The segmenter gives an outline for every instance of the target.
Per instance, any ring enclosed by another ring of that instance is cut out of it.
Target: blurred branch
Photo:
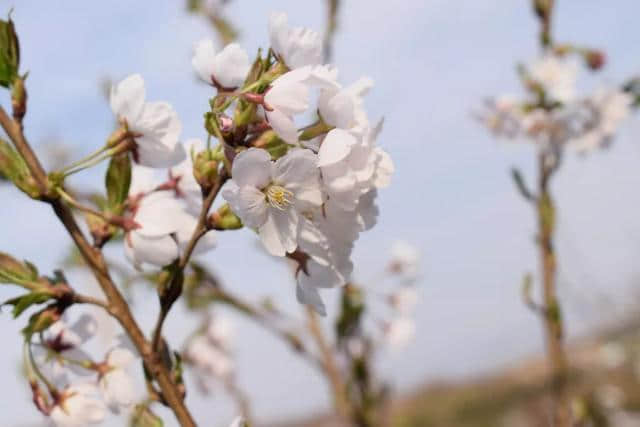
[[[214,4],[201,0],[187,0],[187,9],[190,13],[203,16],[208,21],[215,31],[222,46],[226,45],[237,39],[239,35],[238,31],[232,23],[225,17],[223,15],[221,9],[231,0],[220,0]]]
[[[331,61],[333,50],[333,43],[338,25],[338,14],[341,0],[326,0],[327,4],[327,18],[323,46],[325,63]]]
[[[522,196],[528,201],[533,202],[536,198],[526,185],[524,178],[518,168],[513,167],[511,170],[511,174],[517,189]]]

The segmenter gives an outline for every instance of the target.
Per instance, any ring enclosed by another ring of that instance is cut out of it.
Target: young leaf
[[[107,192],[107,205],[114,213],[121,214],[123,205],[127,198],[131,181],[131,162],[129,156],[125,153],[113,156],[110,162],[105,181]]]
[[[11,86],[13,82],[18,76],[20,57],[19,43],[13,22],[9,16],[8,21],[0,20],[0,85],[7,88]]]

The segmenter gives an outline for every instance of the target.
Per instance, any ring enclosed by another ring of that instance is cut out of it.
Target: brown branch
[[[102,253],[91,245],[82,233],[72,214],[71,210],[55,195],[48,194],[49,190],[47,175],[41,164],[25,138],[20,123],[9,117],[4,109],[0,106],[0,124],[14,145],[25,161],[36,181],[41,192],[42,199],[51,204],[54,211],[70,235],[88,266],[92,271],[108,301],[108,312],[117,319],[134,344],[151,374],[157,382],[167,403],[171,408],[182,426],[195,426],[195,422],[185,405],[178,387],[172,380],[171,374],[160,358],[159,354],[153,352],[150,345],[129,309],[128,305],[111,278]]]
[[[338,415],[345,417],[349,416],[349,407],[346,395],[346,388],[333,353],[325,337],[316,315],[312,308],[306,306],[306,311],[308,319],[308,325],[309,331],[320,351],[323,365],[326,376],[332,389],[334,400],[334,406]]]
[[[556,275],[557,267],[553,241],[555,226],[555,209],[549,189],[549,181],[555,169],[545,161],[546,153],[540,152],[538,161],[539,165],[538,201],[537,205],[538,227],[538,241],[543,282],[544,311],[542,316],[546,338],[547,353],[552,373],[552,389],[554,397],[554,425],[558,427],[570,427],[570,405],[567,388],[568,376],[568,363],[563,341],[563,326],[560,306],[557,296],[557,290]]]
[[[154,352],[158,352],[162,344],[162,329],[167,316],[173,305],[182,292],[184,278],[183,273],[199,240],[208,231],[207,220],[208,213],[221,188],[226,181],[228,176],[224,169],[219,175],[214,186],[210,188],[204,200],[200,213],[196,227],[186,248],[178,262],[165,290],[161,293],[160,300],[161,307],[153,334],[152,343],[152,348]]]

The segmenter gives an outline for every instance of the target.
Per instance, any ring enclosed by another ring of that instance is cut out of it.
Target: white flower
[[[165,266],[177,259],[181,251],[185,249],[197,224],[197,220],[183,208],[179,201],[172,196],[170,192],[160,191],[149,194],[141,200],[132,219],[140,227],[129,231],[125,234],[125,253],[130,261],[139,269],[144,262],[157,266]],[[201,238],[196,247],[195,253],[200,253],[215,246],[215,234],[210,232]]]
[[[198,335],[189,341],[185,354],[185,357],[197,368],[207,374],[218,378],[225,379],[233,373],[234,366],[233,361],[225,351],[216,346],[204,335]]]
[[[276,134],[286,142],[293,144],[298,143],[298,130],[294,120],[294,116],[309,110],[309,92],[308,81],[312,71],[310,67],[305,67],[300,69],[285,73],[274,81],[264,97],[266,118]]]
[[[330,198],[344,210],[353,210],[357,207],[360,197],[374,188],[382,188],[390,185],[390,178],[394,170],[393,162],[388,154],[374,144],[381,127],[381,123],[374,128],[366,129],[363,138],[358,138],[349,132],[342,129],[333,129],[326,136],[320,147],[318,154],[318,164],[321,168],[324,187]]]
[[[373,80],[367,77],[363,77],[353,84],[344,88],[330,86],[322,90],[318,102],[318,110],[324,122],[331,126],[342,129],[349,130],[357,134],[363,132],[369,123],[366,112],[363,107],[363,102],[362,97],[370,90],[373,85]]]
[[[97,322],[91,315],[84,313],[74,322],[70,324],[66,318],[59,320],[50,326],[45,333],[44,338],[43,347],[38,346],[33,348],[34,356],[39,364],[49,371],[52,378],[57,382],[62,382],[66,380],[68,370],[77,375],[90,375],[91,372],[81,367],[71,364],[67,364],[62,357],[67,357],[76,360],[80,360],[87,361],[92,359],[81,347],[95,335],[97,330]]]
[[[530,70],[531,77],[545,88],[545,91],[555,100],[565,103],[571,100],[574,96],[577,68],[575,64],[564,61],[552,55],[546,55],[531,65]]]
[[[50,416],[55,425],[61,427],[83,427],[89,424],[97,424],[104,420],[106,413],[106,408],[104,402],[98,398],[98,389],[94,386],[90,384],[80,384],[70,386],[63,390],[59,400],[51,411]]]
[[[271,13],[269,21],[269,31],[271,47],[290,69],[294,69],[310,65],[319,65],[322,61],[322,38],[317,32],[304,28],[290,28],[288,25],[288,16],[284,13]]]
[[[212,39],[202,39],[196,44],[194,55],[192,59],[192,65],[200,78],[207,83],[215,85],[225,89],[233,89],[242,85],[248,73],[250,66],[248,55],[237,43],[230,43],[221,51],[216,53]]]
[[[622,344],[615,342],[609,342],[601,347],[598,352],[599,359],[604,366],[609,369],[616,369],[620,367],[625,363],[627,359],[627,355],[624,347]]]
[[[170,169],[171,178],[177,179],[177,191],[180,197],[184,198],[187,205],[187,209],[195,215],[199,214],[202,203],[202,191],[199,184],[194,177],[193,166],[193,161],[198,153],[205,150],[206,146],[202,140],[198,139],[189,139],[184,144],[187,154],[186,159]]]
[[[590,98],[585,101],[584,105],[589,113],[587,122],[585,126],[586,131],[567,142],[579,152],[586,152],[607,145],[615,134],[622,121],[626,119],[630,113],[632,98],[629,94],[618,90],[599,90]]]
[[[128,128],[135,136],[134,160],[141,165],[152,167],[168,167],[182,160],[184,153],[178,142],[182,127],[180,120],[171,105],[165,102],[145,102],[145,88],[143,79],[138,73],[130,76],[111,88],[110,103],[113,112],[120,121],[126,122]]]
[[[218,347],[225,349],[230,349],[231,345],[231,341],[234,334],[233,324],[225,317],[215,316],[210,319],[207,325],[206,334],[207,338]]]
[[[322,195],[319,185],[319,173],[315,154],[305,149],[293,149],[273,163],[268,152],[261,149],[252,148],[239,154],[234,160],[232,168],[232,178],[223,192],[223,196],[229,203],[232,209],[241,219],[246,226],[256,229],[267,251],[273,255],[281,257],[296,250],[300,220],[299,212],[322,204]]]
[[[414,246],[408,242],[400,240],[393,243],[391,250],[391,257],[388,268],[392,272],[403,276],[409,279],[415,279],[419,272],[420,251]]]
[[[389,300],[391,305],[399,314],[404,315],[412,314],[415,307],[418,301],[418,295],[416,287],[412,285],[403,285],[390,295]]]
[[[105,363],[107,367],[107,371],[99,379],[98,384],[103,394],[106,404],[117,413],[121,407],[126,408],[131,407],[135,402],[135,395],[133,379],[127,371],[128,368],[135,359],[135,355],[129,350],[123,347],[116,347],[108,353]]]
[[[415,334],[415,324],[412,319],[405,317],[398,317],[386,322],[383,326],[383,334],[386,342],[393,350],[401,350],[412,340]]]

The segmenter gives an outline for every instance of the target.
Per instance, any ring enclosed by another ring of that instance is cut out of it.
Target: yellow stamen
[[[280,210],[284,210],[285,208],[293,203],[293,193],[285,188],[281,186],[277,185],[270,185],[265,191],[267,199],[270,205],[275,208]]]

